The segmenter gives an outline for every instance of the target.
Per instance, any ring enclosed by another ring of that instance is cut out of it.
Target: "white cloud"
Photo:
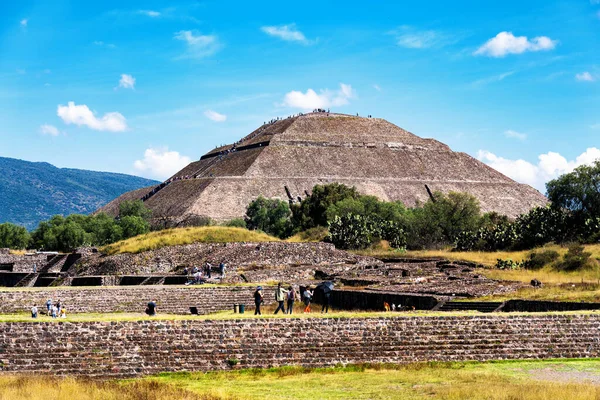
[[[514,71],[510,71],[505,73],[504,73],[486,78],[483,78],[472,82],[472,85],[476,87],[483,86],[492,83],[501,81],[510,76],[514,74]]]
[[[538,156],[538,164],[533,164],[522,159],[516,160],[506,159],[498,156],[488,151],[479,150],[477,158],[498,171],[519,182],[531,185],[542,192],[545,192],[545,183],[563,174],[571,172],[575,168],[582,165],[588,165],[600,159],[600,149],[593,147],[588,149],[573,160],[568,160],[563,156],[555,152],[549,152]]]
[[[588,71],[584,71],[586,72],[579,73],[575,75],[576,80],[579,81],[584,81],[591,82],[595,81],[595,77],[590,73]]]
[[[25,18],[20,21],[20,25],[22,28],[26,28],[28,25],[28,20],[29,19]]]
[[[591,124],[590,128],[596,130],[596,129],[600,129],[600,123],[597,123],[592,125]]]
[[[187,46],[187,53],[181,58],[200,58],[212,55],[218,51],[222,46],[216,35],[202,35],[193,31],[185,31],[183,30],[175,33],[174,38],[185,42]]]
[[[226,121],[227,117],[226,115],[222,114],[219,113],[212,110],[208,110],[204,112],[205,116],[211,120],[217,122],[222,122]]]
[[[117,112],[111,112],[104,114],[101,118],[97,118],[91,110],[85,105],[77,105],[73,102],[68,102],[68,106],[59,105],[57,109],[57,115],[67,124],[74,124],[80,126],[84,125],[94,130],[103,131],[119,132],[127,130],[126,118],[123,115]]]
[[[264,26],[260,29],[267,34],[281,39],[287,41],[291,41],[300,42],[306,44],[310,43],[302,32],[297,29],[294,23],[289,25],[273,26]]]
[[[149,16],[147,17],[157,18],[161,16],[161,13],[157,11],[151,10],[139,10],[138,13],[144,15]]]
[[[94,41],[93,44],[100,47],[104,47],[112,49],[116,47],[116,45],[108,43],[106,43],[102,41]]]
[[[145,150],[143,159],[134,161],[134,168],[138,171],[146,174],[152,177],[160,179],[164,179],[172,175],[186,166],[191,162],[190,158],[182,155],[176,151],[170,151],[166,148],[149,148]]]
[[[418,30],[413,27],[404,25],[397,29],[390,32],[388,32],[396,37],[396,44],[401,47],[412,49],[421,49],[437,47],[442,47],[446,45],[452,44],[457,42],[459,38],[453,35],[438,31],[432,30]]]
[[[541,36],[533,38],[530,40],[525,36],[515,37],[512,32],[503,31],[497,34],[494,38],[490,39],[483,45],[479,49],[474,52],[474,55],[486,55],[492,57],[503,57],[509,54],[520,54],[529,51],[533,52],[553,50],[556,47],[557,41],[545,36]]]
[[[381,87],[377,84],[375,84],[374,83],[373,88],[379,92],[383,91],[382,90]]]
[[[122,74],[120,79],[119,82],[119,87],[126,88],[134,89],[135,83],[136,83],[136,79],[131,75],[126,74]]]
[[[318,108],[328,108],[334,106],[340,106],[348,104],[350,99],[356,97],[356,93],[349,84],[340,83],[340,89],[335,91],[323,90],[322,89],[318,95],[313,89],[308,89],[305,94],[299,91],[291,91],[285,95],[283,105],[288,107],[299,108],[305,110],[310,110]]]
[[[523,141],[527,138],[527,135],[523,133],[521,133],[510,129],[504,132],[505,136],[509,138],[514,138]]]
[[[57,136],[61,133],[60,132],[55,126],[47,124],[45,124],[40,126],[40,133],[43,135]]]

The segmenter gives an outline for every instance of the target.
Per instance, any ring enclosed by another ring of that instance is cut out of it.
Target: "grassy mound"
[[[160,231],[152,232],[108,245],[103,248],[102,252],[110,255],[124,253],[137,253],[169,246],[184,245],[198,242],[203,243],[255,242],[270,242],[279,241],[279,239],[257,231],[251,231],[246,229],[240,228],[216,226],[208,227],[196,227],[169,229]]]

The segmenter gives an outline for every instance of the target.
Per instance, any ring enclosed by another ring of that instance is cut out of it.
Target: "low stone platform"
[[[36,303],[42,311],[48,298],[55,302],[60,299],[68,313],[103,313],[126,312],[143,312],[148,301],[157,300],[159,312],[173,314],[190,314],[189,306],[196,306],[200,314],[232,309],[233,304],[244,304],[249,308],[253,307],[253,293],[256,287],[246,286],[231,286],[225,287],[194,285],[184,287],[152,286],[68,288],[52,289],[48,288],[40,289],[33,288],[18,290],[0,290],[0,313],[11,313],[27,311]],[[274,302],[274,288],[263,285],[266,304]]]
[[[424,361],[449,361],[600,357],[600,343],[598,339],[600,314],[557,314],[549,315],[419,317],[413,316],[386,318],[301,318],[217,320],[149,320],[114,322],[29,322],[0,324],[0,370],[5,373],[73,375],[93,377],[132,377],[168,371],[200,371],[295,365],[318,367],[360,363],[406,363]]]

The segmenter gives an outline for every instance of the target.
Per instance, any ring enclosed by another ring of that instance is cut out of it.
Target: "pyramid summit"
[[[141,189],[125,193],[99,210],[117,216],[119,203],[125,200],[142,199],[153,212],[154,218],[166,218],[177,224],[202,215],[220,221],[244,216],[248,204],[259,196],[295,201],[306,196],[315,185],[335,182],[356,187],[361,193],[375,196],[386,201],[400,201],[409,207],[426,201],[435,190],[447,193],[451,191],[470,193],[478,199],[483,212],[495,211],[513,218],[535,206],[546,204],[546,198],[532,187],[516,182],[467,154],[453,151],[446,145],[436,140],[421,138],[383,119],[322,112],[315,112],[276,120],[265,124],[234,144],[216,148],[190,164],[159,186]]]

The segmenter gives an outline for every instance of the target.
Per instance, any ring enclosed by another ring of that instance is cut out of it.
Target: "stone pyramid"
[[[372,195],[387,201],[402,201],[407,207],[427,201],[433,192],[467,192],[478,198],[483,212],[494,211],[512,217],[548,202],[543,195],[531,187],[514,181],[465,153],[452,151],[448,146],[434,139],[423,139],[382,119],[321,112],[317,112],[275,121],[264,125],[234,144],[214,149],[180,171],[159,187],[150,187],[126,193],[99,210],[116,216],[119,205],[122,200],[142,199],[153,212],[154,218],[166,218],[178,223],[197,216],[206,216],[218,221],[223,221],[244,216],[247,204],[259,196],[294,201],[305,197],[315,185],[336,182],[355,187],[362,193]]]

